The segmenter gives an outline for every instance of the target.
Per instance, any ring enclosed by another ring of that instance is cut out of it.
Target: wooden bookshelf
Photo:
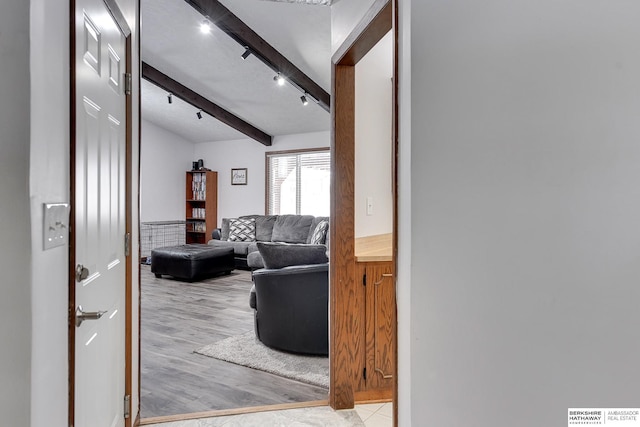
[[[213,231],[217,226],[217,172],[213,171],[186,171],[186,190],[185,195],[186,199],[185,208],[186,230],[186,243],[205,243],[211,239],[211,235]]]

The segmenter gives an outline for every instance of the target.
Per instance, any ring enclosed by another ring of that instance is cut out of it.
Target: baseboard
[[[181,414],[169,416],[146,418],[139,421],[139,426],[188,420],[204,418],[208,418],[251,413],[274,411],[311,407],[328,406],[328,400],[321,400],[318,401],[291,403],[243,408],[230,409],[226,410],[218,410],[186,414]]]

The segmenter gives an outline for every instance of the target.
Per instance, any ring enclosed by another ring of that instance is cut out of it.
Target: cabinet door
[[[366,374],[366,389],[392,389],[395,373],[396,311],[395,284],[392,263],[388,262],[367,263],[366,269],[365,304],[365,330],[366,352],[365,360]]]

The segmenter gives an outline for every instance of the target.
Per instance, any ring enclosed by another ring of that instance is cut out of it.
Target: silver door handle
[[[82,310],[82,306],[79,305],[76,310],[75,315],[75,323],[77,328],[86,320],[97,320],[101,318],[108,311],[85,312]]]

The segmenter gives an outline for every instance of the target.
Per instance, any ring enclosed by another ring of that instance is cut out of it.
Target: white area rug
[[[329,357],[306,356],[277,351],[266,346],[256,339],[254,331],[246,333],[228,338],[195,350],[195,353],[275,374],[287,378],[329,389]]]

